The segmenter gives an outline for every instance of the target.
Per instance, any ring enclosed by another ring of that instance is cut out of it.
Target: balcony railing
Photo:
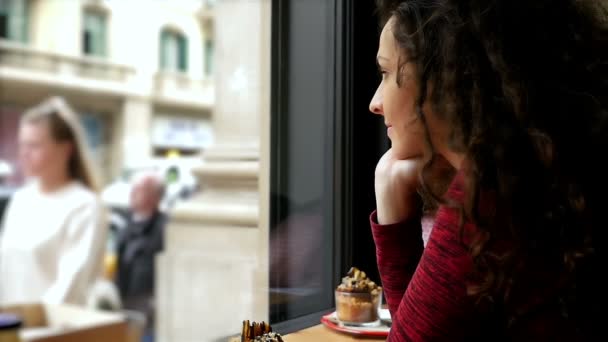
[[[135,73],[134,69],[130,67],[116,64],[102,59],[88,56],[80,57],[69,56],[37,49],[18,43],[0,39],[0,66],[54,74],[58,76],[70,76],[98,80],[102,80],[118,82],[125,82]]]
[[[194,106],[210,108],[214,102],[214,85],[213,80],[209,78],[205,79],[195,79],[186,74],[178,72],[158,71],[154,78],[154,94],[157,102],[171,102],[174,104],[195,105]]]

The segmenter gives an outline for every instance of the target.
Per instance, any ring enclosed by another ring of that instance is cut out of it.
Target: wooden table
[[[322,325],[319,325],[284,336],[284,342],[303,342],[318,341],[337,342],[358,341],[362,340],[369,341],[385,341],[385,338],[378,338],[358,337],[345,334],[334,331]]]

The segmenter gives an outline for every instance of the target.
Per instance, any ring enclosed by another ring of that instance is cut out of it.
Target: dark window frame
[[[282,178],[281,168],[286,169],[285,161],[289,148],[288,141],[285,137],[289,115],[289,96],[303,96],[308,101],[327,101],[327,98],[315,98],[308,94],[291,94],[288,88],[291,56],[298,53],[299,44],[289,44],[291,40],[310,39],[325,39],[326,57],[334,63],[326,66],[330,77],[318,84],[306,84],[305,87],[323,86],[331,90],[325,110],[329,123],[323,137],[333,143],[324,162],[331,167],[326,176],[325,185],[332,191],[324,203],[325,212],[331,212],[330,225],[333,236],[333,259],[331,263],[334,286],[338,284],[345,271],[353,265],[359,266],[379,282],[375,258],[375,253],[367,216],[375,206],[373,176],[376,162],[388,146],[383,120],[368,113],[367,106],[378,83],[375,62],[378,34],[376,18],[373,14],[373,2],[330,0],[331,13],[327,16],[331,29],[325,37],[306,37],[307,25],[318,25],[321,19],[317,17],[298,21],[302,27],[290,25],[290,7],[294,2],[307,0],[272,0],[271,129],[271,193],[276,194],[286,187],[287,180]],[[333,297],[323,310],[283,322],[274,323],[273,328],[282,333],[287,333],[319,324],[321,316],[334,310]],[[272,201],[270,214],[271,226],[276,225],[285,210],[280,203]]]

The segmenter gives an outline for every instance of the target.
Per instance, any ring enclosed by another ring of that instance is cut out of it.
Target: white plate
[[[381,309],[380,314],[380,320],[378,323],[370,325],[363,325],[359,326],[355,325],[345,324],[338,320],[336,311],[321,318],[321,321],[324,325],[331,329],[345,333],[362,336],[379,337],[386,337],[390,331],[390,326],[391,322],[390,313],[385,309]]]
[[[381,309],[379,313],[379,316],[381,320],[387,322],[392,323],[392,319],[390,313],[388,309]]]

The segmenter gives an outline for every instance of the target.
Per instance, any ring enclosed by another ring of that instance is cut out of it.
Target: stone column
[[[157,299],[158,311],[157,330],[159,341],[171,342],[212,341],[240,333],[242,320],[268,320],[268,246],[267,209],[268,140],[270,108],[270,0],[225,0],[217,2],[214,19],[216,52],[215,61],[216,105],[212,119],[216,144],[204,154],[205,164],[196,172],[204,187],[202,192],[191,200],[178,206],[173,214],[166,236],[166,250],[157,260]],[[261,133],[264,142],[261,156],[260,151]]]
[[[113,151],[114,157],[112,159],[114,165],[111,165],[112,175],[117,176],[123,166],[128,166],[137,165],[149,161],[152,155],[151,134],[151,123],[153,112],[152,104],[148,99],[141,97],[127,97],[124,101],[121,112],[114,118],[112,142],[114,142]]]

